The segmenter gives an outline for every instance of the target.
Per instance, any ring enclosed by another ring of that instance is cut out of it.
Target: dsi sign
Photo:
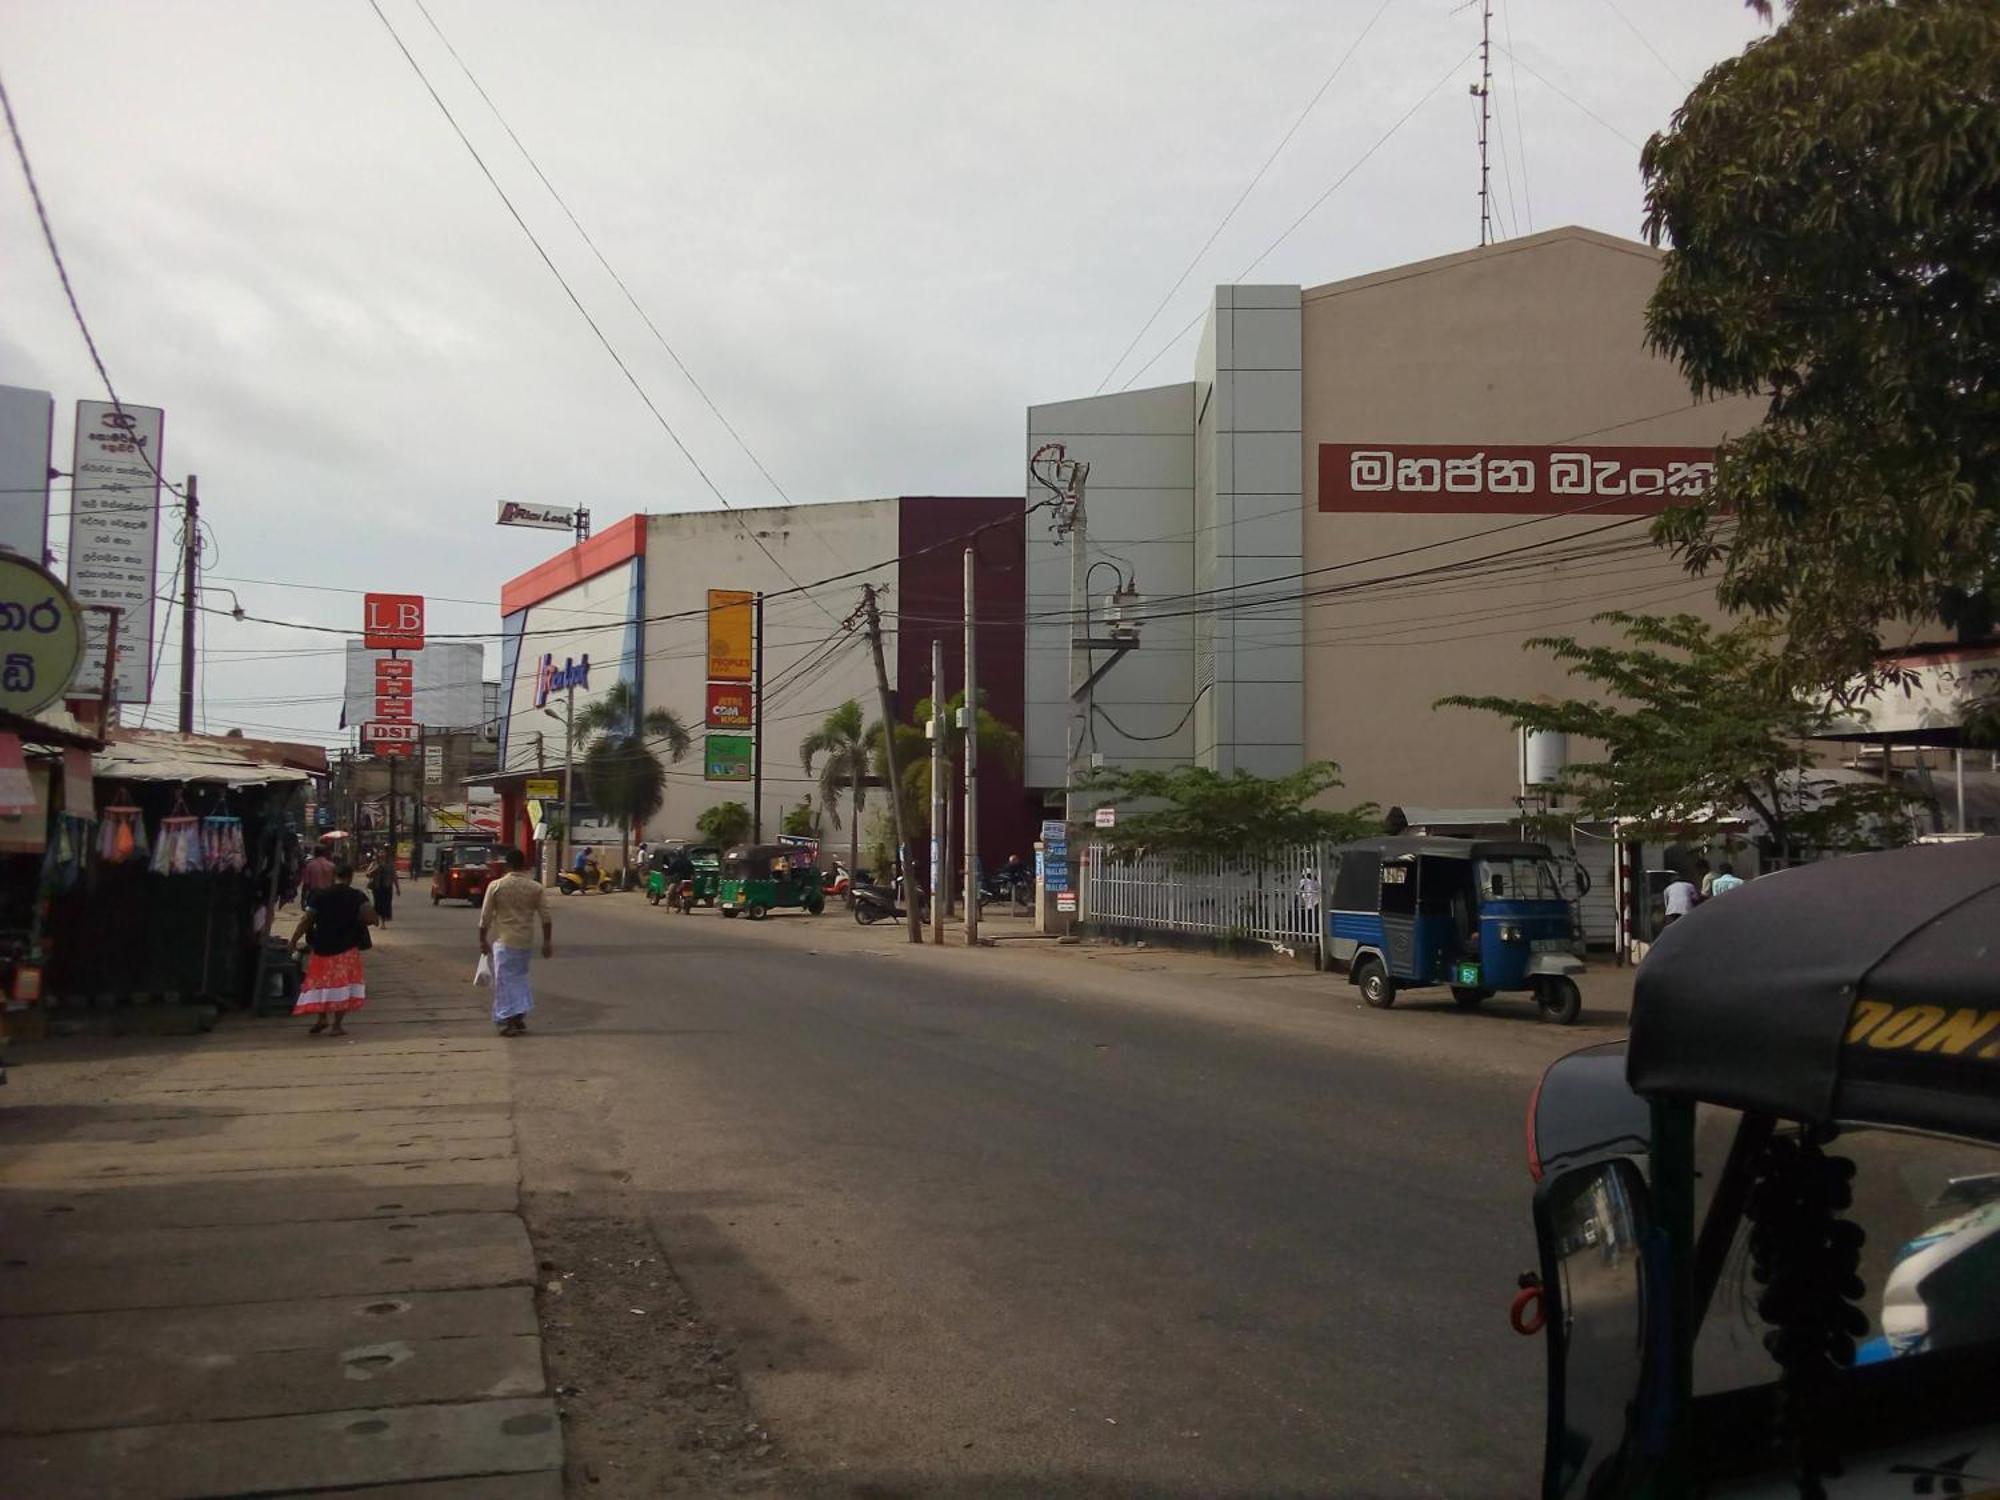
[[[587,654],[579,659],[568,659],[560,666],[555,665],[552,654],[544,653],[539,664],[533,701],[536,707],[544,706],[552,695],[574,688],[588,688],[589,659]]]

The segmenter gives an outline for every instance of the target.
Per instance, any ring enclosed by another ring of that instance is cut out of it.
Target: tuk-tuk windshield
[[[1479,861],[1479,885],[1483,898],[1505,900],[1563,900],[1565,894],[1553,861],[1545,858],[1518,856],[1507,858],[1484,858]]]
[[[2000,1344],[2000,1150],[1984,1145],[1887,1130],[1849,1128],[1825,1149],[1854,1163],[1853,1205],[1842,1214],[1866,1232],[1858,1274],[1865,1290],[1858,1303],[1870,1326],[1857,1341],[1856,1366],[1865,1367],[1946,1349]],[[1693,1351],[1696,1395],[1771,1382],[1779,1374],[1762,1341],[1770,1329],[1756,1308],[1761,1289],[1751,1276],[1747,1224],[1742,1225]],[[1711,1182],[1719,1175],[1724,1129],[1738,1117],[1718,1109],[1714,1122],[1703,1120],[1697,1148]]]

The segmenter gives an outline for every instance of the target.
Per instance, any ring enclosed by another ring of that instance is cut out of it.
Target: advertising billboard
[[[105,615],[88,607],[103,604],[119,611],[117,659],[113,675],[115,699],[123,705],[150,702],[154,640],[159,489],[164,413],[158,408],[86,400],[76,403],[68,580],[71,594],[85,610],[85,655],[73,691],[78,698],[99,696],[109,625]]]
[[[709,682],[707,688],[705,722],[712,729],[748,728],[753,718],[751,687],[747,684],[720,682]]]
[[[746,683],[751,680],[753,667],[753,594],[747,591],[709,589],[707,593],[708,611],[708,679],[712,681]]]
[[[748,735],[710,734],[705,737],[704,776],[707,781],[746,782],[752,779],[752,740]]]
[[[578,524],[576,511],[566,507],[530,504],[509,501],[500,503],[497,525],[568,531]]]
[[[424,598],[419,595],[369,593],[364,596],[364,646],[371,649],[417,651],[424,647]]]
[[[50,467],[53,449],[53,397],[50,392],[0,385],[0,550],[10,551],[41,565],[46,554]]]

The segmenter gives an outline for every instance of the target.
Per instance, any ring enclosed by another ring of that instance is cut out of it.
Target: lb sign
[[[538,667],[533,701],[536,707],[544,706],[552,695],[574,688],[588,688],[589,670],[589,658],[587,654],[578,659],[566,659],[561,666],[555,665],[552,654],[544,653]]]
[[[388,650],[422,650],[425,638],[425,600],[419,595],[369,593],[364,596],[364,648]]]
[[[60,698],[76,673],[83,654],[83,635],[78,607],[64,586],[38,564],[16,556],[0,553],[0,707],[29,716]]]

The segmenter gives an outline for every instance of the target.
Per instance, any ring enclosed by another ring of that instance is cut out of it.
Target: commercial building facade
[[[708,736],[744,734],[739,694],[726,693],[710,723],[708,594],[713,589],[764,595],[762,661],[765,696],[763,734],[763,835],[776,836],[784,813],[815,789],[798,756],[800,742],[843,702],[858,700],[868,724],[880,718],[874,665],[857,609],[864,584],[879,591],[888,681],[901,721],[930,690],[931,641],[944,645],[946,694],[961,687],[963,551],[975,549],[981,616],[991,622],[978,641],[979,686],[987,709],[1015,727],[1022,723],[1021,504],[1016,498],[927,496],[629,517],[508,582],[503,589],[499,786],[505,836],[524,845],[534,836],[528,785],[561,780],[571,692],[578,712],[624,681],[642,710],[667,709],[688,729],[695,743],[686,760],[667,763],[667,802],[642,831],[653,838],[691,835],[701,812],[724,801],[752,802],[748,780],[710,779],[715,771],[737,775],[740,763],[703,754]],[[1036,810],[1022,797],[1018,769],[982,766],[981,837],[988,853],[1027,852]],[[821,834],[844,849],[849,806],[844,796],[837,807],[840,830],[821,808]],[[878,788],[868,798],[862,842],[887,806]],[[568,667],[576,686],[549,691]]]
[[[1658,251],[1586,229],[1566,228],[1318,287],[1218,286],[1189,382],[1028,408],[1027,453],[1055,440],[1087,464],[1085,562],[1098,585],[1072,607],[1070,543],[1031,519],[1026,537],[1029,596],[1027,731],[1030,787],[1061,787],[1070,737],[1111,765],[1187,765],[1279,775],[1320,759],[1341,765],[1341,803],[1377,802],[1468,824],[1515,811],[1524,787],[1519,737],[1493,716],[1432,706],[1448,693],[1561,694],[1569,688],[1559,665],[1522,644],[1539,633],[1604,634],[1590,617],[1613,607],[1717,615],[1712,589],[1648,543],[1646,517],[1706,484],[1714,445],[1758,420],[1755,401],[1696,402],[1674,364],[1646,348],[1644,310],[1659,275]],[[1142,644],[1097,684],[1087,714],[1069,703],[1069,637],[1082,607],[1097,617],[1114,582],[1137,588]]]

